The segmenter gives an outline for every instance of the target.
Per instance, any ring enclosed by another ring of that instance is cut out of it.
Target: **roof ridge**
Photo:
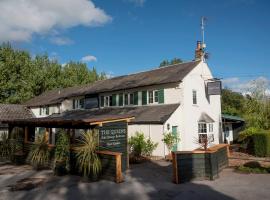
[[[176,67],[174,66],[178,65],[187,64],[189,63],[198,62],[198,63],[202,61],[200,60],[191,60],[193,61],[188,61],[180,63],[173,64],[160,67],[158,67],[148,70],[136,72],[128,74],[118,76],[106,79],[104,80],[110,80],[123,77],[128,76],[134,75],[142,73],[154,71],[159,70],[166,68]],[[94,83],[96,83],[95,81]]]

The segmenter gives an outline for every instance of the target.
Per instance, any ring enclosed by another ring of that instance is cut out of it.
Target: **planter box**
[[[215,147],[211,148],[207,151],[197,150],[199,151],[181,152],[182,151],[177,152],[173,152],[173,158],[174,180],[175,183],[181,183],[189,181],[196,179],[197,180],[202,180],[204,179],[213,180],[219,176],[219,172],[223,169],[228,166],[228,145],[224,144],[220,145],[216,145]]]

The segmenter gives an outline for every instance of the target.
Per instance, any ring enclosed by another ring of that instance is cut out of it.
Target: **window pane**
[[[125,105],[128,105],[128,94],[126,94],[124,95],[125,99]]]
[[[197,91],[193,90],[192,92],[193,100],[193,104],[197,104]]]
[[[206,123],[199,123],[198,126],[198,133],[207,133],[207,128]]]
[[[207,134],[199,134],[199,143],[204,143],[205,141],[206,139],[207,141]]]
[[[129,95],[130,99],[129,98],[130,105],[133,105],[134,103],[134,94],[132,93]]]
[[[149,101],[150,104],[153,103],[153,91],[148,91]]]
[[[112,106],[113,104],[112,96],[109,96],[109,106]]]
[[[84,98],[83,98],[79,100],[79,108],[84,108]]]
[[[158,102],[159,100],[158,91],[155,91],[154,94],[154,98],[155,102]]]

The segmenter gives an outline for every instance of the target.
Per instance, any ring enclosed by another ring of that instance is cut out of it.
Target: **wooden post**
[[[172,158],[173,173],[173,181],[175,184],[179,184],[178,170],[177,163],[177,153],[173,152],[171,152]]]
[[[45,135],[47,143],[49,143],[49,131],[47,127],[45,130]]]
[[[117,183],[121,183],[123,181],[122,172],[121,158],[121,154],[117,154],[119,155],[115,155],[116,163],[116,177],[115,182]]]
[[[24,143],[27,143],[28,141],[29,128],[26,126],[24,129],[25,134],[24,135]]]
[[[229,150],[230,145],[228,144],[226,148],[227,148],[227,155],[229,159],[230,156],[230,148]]]

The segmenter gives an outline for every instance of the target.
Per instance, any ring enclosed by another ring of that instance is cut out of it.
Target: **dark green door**
[[[172,126],[172,134],[177,137],[178,137],[177,133],[178,135],[178,129],[177,131],[178,127],[176,126]],[[172,149],[172,151],[177,151],[177,143],[175,143]]]

